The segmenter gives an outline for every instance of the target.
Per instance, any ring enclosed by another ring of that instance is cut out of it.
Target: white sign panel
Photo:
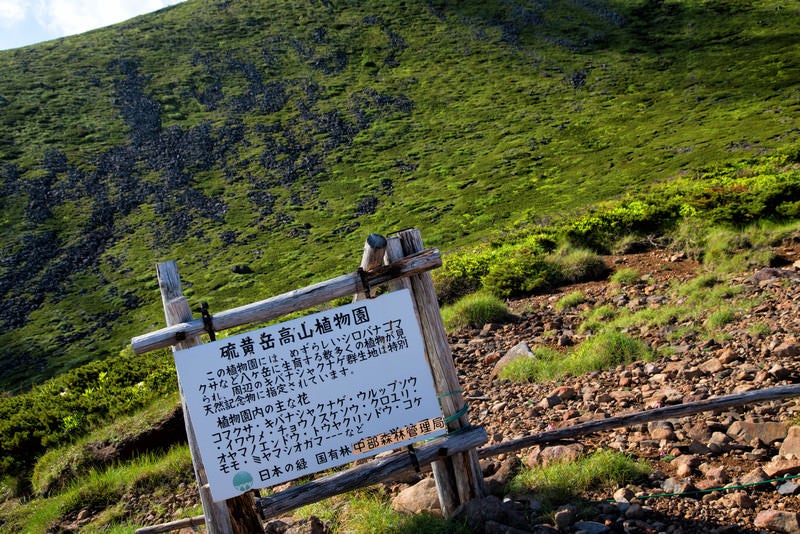
[[[254,487],[268,487],[445,433],[445,427],[428,365],[424,357],[424,345],[408,290],[402,290],[176,352],[175,357],[177,371],[210,485],[213,500],[230,499]]]

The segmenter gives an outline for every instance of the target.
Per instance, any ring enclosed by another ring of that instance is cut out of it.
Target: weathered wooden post
[[[383,260],[387,243],[386,237],[374,233],[369,235],[365,243],[363,255],[359,268],[359,272],[366,276],[367,272],[380,266]],[[354,301],[361,300],[365,298],[370,297],[365,290],[366,286],[354,296]],[[364,276],[363,280],[367,280]]]
[[[233,499],[217,503],[212,500],[208,483],[191,420],[186,405],[183,390],[180,390],[188,442],[192,452],[193,463],[208,532],[214,534],[238,534],[263,533],[263,528],[256,510],[254,498],[250,492]],[[157,274],[167,326],[193,321],[191,309],[183,293],[176,263],[172,261],[157,264]],[[173,352],[201,344],[200,336],[191,336],[172,346]]]
[[[432,372],[436,391],[439,396],[443,414],[450,433],[469,427],[465,402],[454,365],[450,348],[441,318],[432,278],[428,271],[409,278],[418,319],[424,333],[425,355]],[[472,449],[431,463],[444,517],[451,517],[460,504],[485,495],[485,488],[476,450]],[[419,230],[414,229],[401,231],[397,236],[390,237],[387,247],[387,261],[392,262],[398,260],[397,253],[407,256],[424,250]]]

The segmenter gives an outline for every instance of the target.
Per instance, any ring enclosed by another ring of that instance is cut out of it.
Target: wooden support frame
[[[354,299],[371,298],[371,287],[388,284],[394,289],[405,287],[411,290],[415,313],[419,321],[428,362],[450,434],[416,450],[415,459],[406,452],[392,454],[387,461],[374,461],[352,473],[323,477],[316,485],[336,485],[332,495],[379,482],[381,478],[394,475],[409,468],[432,463],[444,515],[448,518],[462,502],[484,495],[483,481],[477,459],[476,448],[488,440],[483,428],[471,428],[468,423],[462,394],[442,323],[429,270],[442,266],[438,250],[424,249],[418,231],[403,231],[390,242],[375,233],[368,237],[358,272],[213,315],[213,323],[216,330],[267,321],[348,295],[354,295]],[[206,329],[206,318],[194,319],[182,289],[175,261],[158,264],[157,268],[167,326],[161,330],[133,338],[131,344],[137,354],[172,345],[173,351],[197,345]],[[213,502],[184,396],[181,391],[187,431],[208,532],[216,534],[264,532],[256,511],[256,503],[251,492],[223,502]],[[309,493],[310,487],[304,484],[300,489],[286,493],[284,497],[263,499],[257,505],[265,516],[293,509],[302,501],[315,502],[317,493]],[[162,525],[141,530],[137,532],[165,532],[171,527]]]

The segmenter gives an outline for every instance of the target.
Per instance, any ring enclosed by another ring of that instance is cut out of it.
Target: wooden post
[[[378,234],[370,234],[365,242],[363,255],[359,268],[361,272],[365,273],[378,267],[382,264],[387,243],[386,238]],[[369,297],[363,287],[354,297],[354,302]],[[366,281],[366,277],[363,279]]]
[[[211,534],[228,534],[263,533],[263,527],[257,514],[253,497],[251,492],[223,502],[214,502],[211,497],[209,485],[188,410],[185,404],[185,399],[182,389],[180,391],[188,441],[191,451],[204,514],[207,531]],[[173,260],[157,264],[157,273],[166,320],[168,326],[192,321],[193,317],[187,300],[182,292],[181,283],[176,264]],[[192,336],[172,346],[173,352],[201,344],[200,336]]]
[[[432,372],[436,391],[440,398],[443,415],[448,422],[448,430],[452,432],[469,426],[465,402],[454,365],[450,348],[441,318],[431,275],[425,272],[409,278],[414,299],[415,309],[423,334],[426,357]],[[432,463],[432,467],[444,517],[451,517],[460,504],[485,495],[485,488],[476,450],[472,449]],[[400,232],[394,239],[399,240],[401,252],[406,256],[424,250],[419,230],[412,229]],[[397,244],[387,245],[387,259],[391,262],[399,258],[390,257],[398,252]]]

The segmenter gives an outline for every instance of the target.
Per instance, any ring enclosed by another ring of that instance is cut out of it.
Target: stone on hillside
[[[726,347],[720,351],[717,355],[718,360],[723,364],[727,365],[740,360],[739,356],[734,349],[730,347]]]
[[[800,473],[800,458],[794,459],[788,459],[777,457],[762,467],[762,468],[769,478],[774,478],[781,477],[787,475],[791,475]]]
[[[791,512],[776,510],[763,510],[757,514],[754,524],[758,528],[762,528],[774,532],[786,534],[800,534],[800,518],[797,512]]]
[[[738,508],[748,510],[753,510],[756,506],[755,501],[744,491],[738,491],[733,493],[727,494],[721,498],[721,502],[728,508]]]
[[[627,503],[631,501],[635,496],[634,492],[628,488],[620,488],[614,492],[613,497],[614,501],[618,503],[622,502]]]
[[[487,337],[493,332],[501,328],[501,326],[497,324],[493,323],[486,323],[482,328],[479,334],[479,337]]]
[[[716,485],[729,483],[730,479],[727,469],[723,466],[713,466],[706,464],[700,466],[701,471],[706,477],[706,479]]]
[[[541,400],[538,404],[539,408],[546,409],[552,408],[561,404],[563,404],[563,400],[559,396],[555,395],[550,395]]]
[[[655,421],[647,424],[648,433],[652,439],[659,440],[675,441],[677,438],[672,423],[668,421]]]
[[[684,427],[687,436],[692,439],[703,442],[709,441],[712,435],[712,431],[706,421],[698,421],[687,428]]]
[[[731,438],[742,444],[750,444],[757,440],[759,442],[766,445],[782,440],[786,437],[787,430],[785,424],[776,422],[769,422],[759,423],[743,421],[736,421],[731,424],[726,433]]]
[[[666,493],[679,494],[696,491],[696,489],[688,479],[679,479],[671,477],[661,482],[661,488]]]
[[[497,470],[485,478],[484,480],[488,494],[502,497],[505,493],[505,491],[512,478],[516,475],[520,468],[522,463],[517,456],[511,455],[501,462]]]
[[[731,439],[728,435],[721,432],[713,432],[710,440],[707,445],[710,451],[716,454],[727,452],[730,448]]]
[[[435,480],[430,476],[415,484],[405,489],[392,499],[391,505],[393,510],[403,513],[416,514],[426,512],[438,515],[441,515],[441,508],[436,487]]]
[[[331,531],[319,517],[313,515],[307,518],[298,518],[288,517],[268,522],[264,527],[265,534],[329,534]]]
[[[522,341],[507,351],[506,354],[495,363],[491,376],[492,378],[497,377],[501,370],[511,362],[519,358],[527,357],[529,358],[533,357],[533,354],[526,342]]]
[[[573,399],[577,397],[577,393],[574,388],[567,386],[559,386],[554,389],[550,394],[558,397],[563,400],[569,400]]]
[[[582,532],[588,534],[603,534],[610,531],[610,528],[604,524],[594,521],[578,521],[573,525],[577,532]]]
[[[777,489],[778,494],[783,495],[795,495],[800,493],[800,485],[794,482],[788,481],[779,486]]]
[[[691,472],[701,464],[701,461],[699,457],[695,455],[680,455],[670,461],[670,465],[676,468],[678,476],[683,478],[688,477]]]
[[[453,517],[455,521],[464,523],[470,532],[480,533],[495,532],[518,532],[529,524],[521,514],[503,506],[502,500],[495,496],[488,496],[481,499],[473,499],[461,505],[455,510]]]
[[[800,426],[792,426],[789,430],[787,436],[783,442],[779,451],[780,456],[789,459],[800,459]]]
[[[791,375],[791,371],[785,367],[779,364],[775,364],[766,372],[777,380],[783,380],[788,379]]]
[[[556,527],[560,530],[564,530],[574,523],[577,517],[577,513],[576,508],[572,505],[566,505],[559,508],[554,515],[554,520]]]
[[[721,371],[725,368],[722,362],[716,357],[712,357],[703,362],[698,366],[704,373],[709,374],[713,374],[717,373]]]
[[[754,469],[743,476],[740,480],[741,484],[745,485],[754,484],[758,484],[764,482],[770,478],[764,471],[761,467]]]
[[[567,445],[558,445],[541,448],[537,446],[533,448],[526,458],[526,464],[530,467],[540,465],[545,466],[551,463],[565,461],[575,461],[584,451],[584,445],[577,443]]]
[[[637,399],[639,394],[635,391],[623,390],[615,390],[608,393],[612,398],[618,402],[635,402]]]
[[[792,358],[800,355],[800,343],[794,337],[790,337],[776,347],[772,351],[774,356],[781,358]]]

